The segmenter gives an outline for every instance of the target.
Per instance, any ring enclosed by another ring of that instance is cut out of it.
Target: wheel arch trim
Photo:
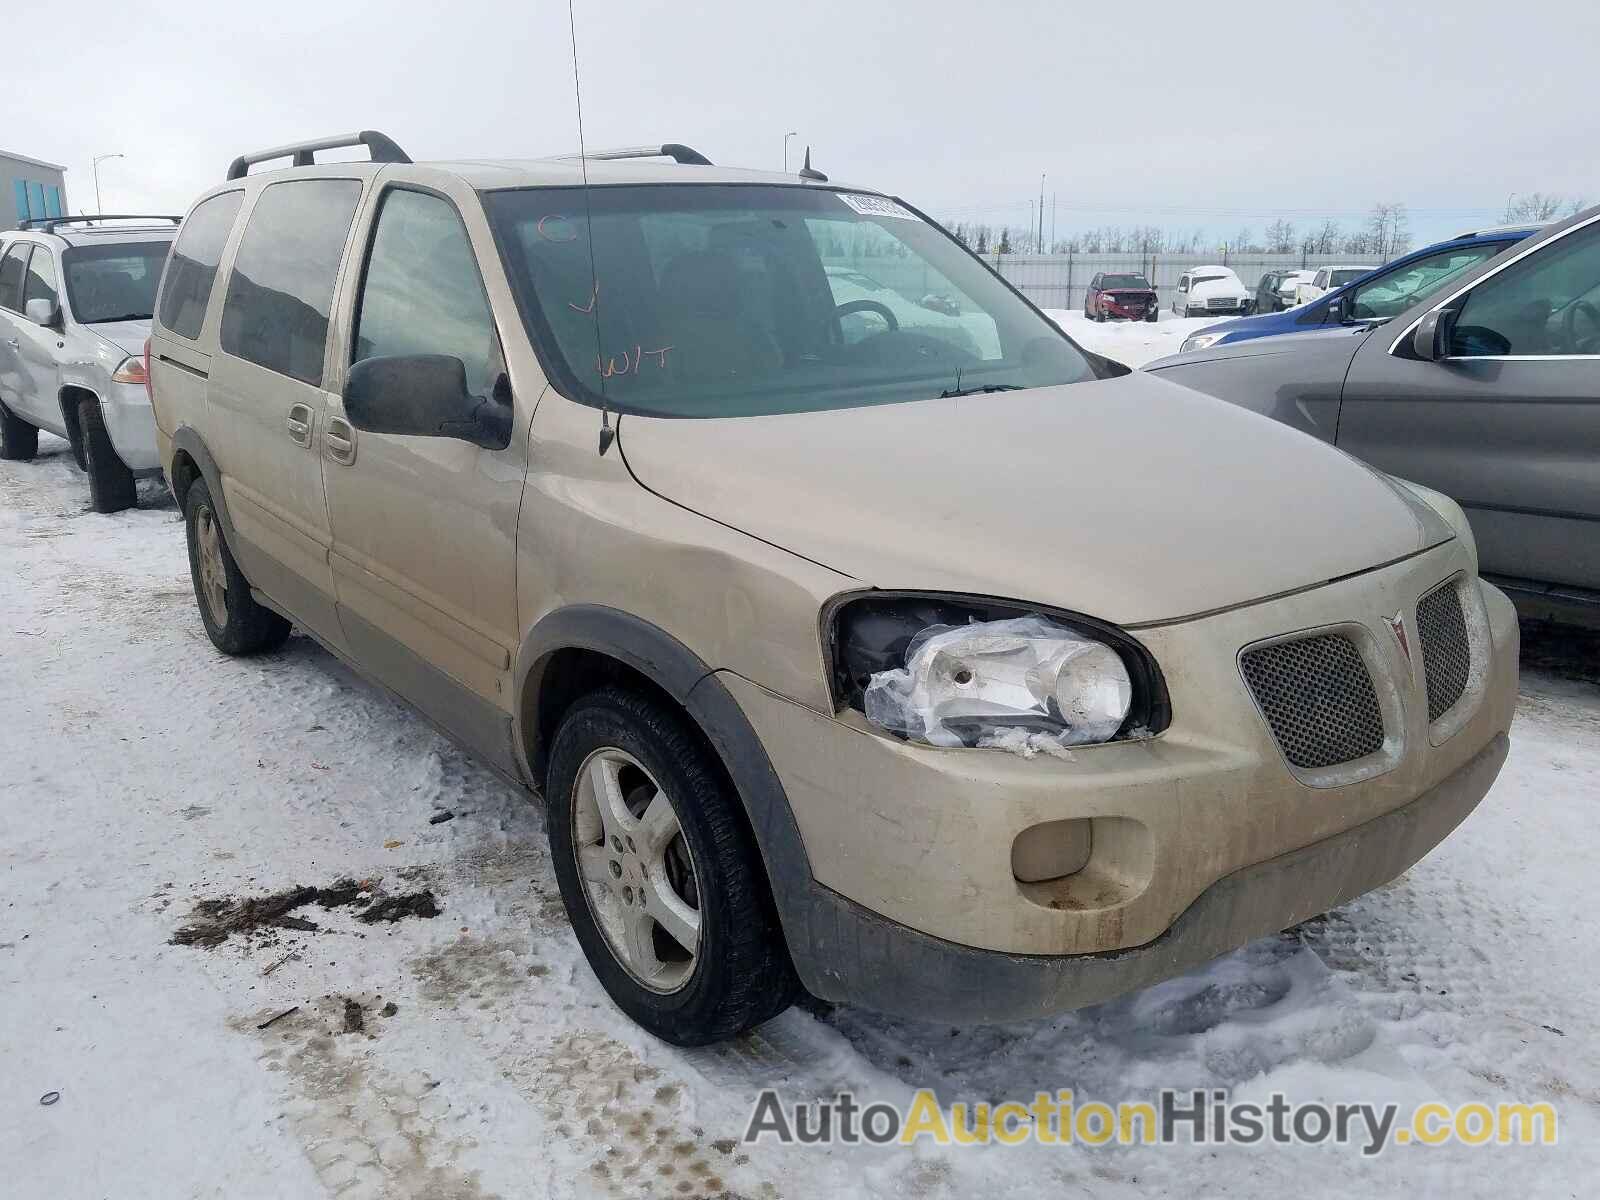
[[[515,745],[525,777],[542,788],[545,750],[538,742],[538,707],[543,674],[555,655],[564,650],[586,650],[613,658],[651,681],[682,707],[707,738],[737,790],[755,837],[789,946],[803,981],[813,978],[808,950],[810,917],[818,888],[786,793],[754,728],[716,671],[671,634],[634,615],[604,606],[581,604],[555,610],[539,620],[524,639],[515,667]]]

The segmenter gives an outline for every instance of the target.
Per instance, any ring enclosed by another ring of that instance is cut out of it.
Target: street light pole
[[[790,131],[785,134],[783,140],[783,173],[787,175],[787,144],[789,139],[797,135],[797,131]]]
[[[98,169],[99,163],[110,159],[122,158],[126,155],[119,153],[97,156],[92,159],[92,172],[94,183],[96,199],[96,209],[98,213],[103,211],[98,176]]]

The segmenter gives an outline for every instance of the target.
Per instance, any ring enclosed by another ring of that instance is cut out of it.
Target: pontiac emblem
[[[1394,616],[1386,618],[1388,623],[1409,663],[1411,659],[1411,650],[1408,637],[1404,624],[1403,611],[1398,611]]]

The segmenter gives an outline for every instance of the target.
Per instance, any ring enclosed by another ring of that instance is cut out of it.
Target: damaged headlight
[[[837,608],[832,625],[836,686],[843,700],[882,728],[907,738],[945,747],[1014,744],[1019,737],[1040,749],[1099,743],[1160,730],[1168,720],[1164,687],[1147,650],[1119,630],[1090,620],[967,598],[875,595],[857,598]]]

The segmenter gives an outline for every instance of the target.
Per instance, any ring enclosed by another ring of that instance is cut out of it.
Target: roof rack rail
[[[352,133],[310,140],[267,149],[237,157],[230,164],[226,177],[229,181],[245,177],[250,166],[263,162],[290,156],[294,167],[315,166],[314,151],[363,145],[369,149],[372,163],[409,163],[413,161],[390,137],[377,131],[365,130]]]
[[[709,166],[714,164],[705,155],[689,146],[679,143],[667,143],[656,146],[641,146],[592,151],[582,156],[592,160],[615,160],[668,157],[680,164]],[[562,157],[575,158],[580,156],[575,154]]]
[[[176,225],[182,222],[182,215],[158,214],[86,214],[88,215],[46,217],[23,219],[18,226],[19,230],[36,230],[52,234],[59,225],[91,223],[103,221],[143,220],[158,221],[169,221]]]

